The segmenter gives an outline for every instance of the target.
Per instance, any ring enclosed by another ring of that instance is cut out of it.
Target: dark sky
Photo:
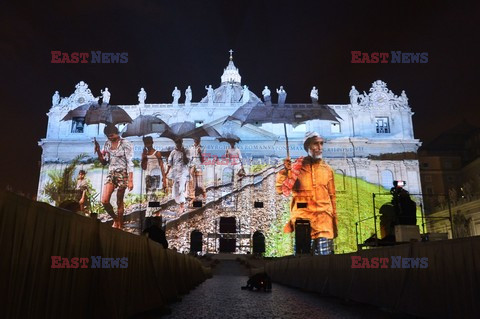
[[[3,154],[0,159],[1,174],[0,188],[10,185],[16,190],[36,193],[41,149],[36,143],[46,135],[47,116],[53,92],[58,89],[62,97],[72,94],[75,84],[83,79],[96,95],[105,86],[112,92],[111,104],[136,104],[139,87],[144,87],[148,94],[147,103],[169,103],[174,85],[184,90],[188,84],[193,88],[193,101],[198,101],[205,95],[204,84],[218,86],[223,69],[228,64],[228,49],[234,49],[234,61],[242,76],[242,82],[259,96],[264,84],[273,89],[283,84],[288,93],[287,102],[309,102],[309,91],[314,84],[319,89],[320,103],[347,103],[350,86],[355,85],[360,92],[368,90],[374,80],[382,79],[395,94],[405,89],[414,113],[415,137],[426,141],[465,118],[472,124],[480,125],[479,98],[479,2],[429,1],[280,1],[253,0],[243,1],[156,1],[152,0],[101,2],[86,0],[69,4],[64,1],[9,2],[0,4],[0,92],[3,120],[0,138]],[[405,52],[428,52],[428,64],[351,64],[351,50],[367,52],[389,52],[396,49]],[[50,62],[52,49],[67,52],[128,52],[128,64],[54,64]]]

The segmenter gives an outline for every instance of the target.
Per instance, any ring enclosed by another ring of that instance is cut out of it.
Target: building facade
[[[378,186],[378,192],[384,192],[392,187],[393,180],[403,180],[407,182],[407,189],[413,194],[421,194],[421,184],[418,160],[416,154],[421,142],[413,136],[412,113],[405,91],[398,95],[394,94],[382,80],[375,80],[367,92],[360,94],[353,86],[348,93],[349,104],[327,104],[343,118],[339,122],[315,120],[309,121],[297,126],[286,125],[290,154],[294,158],[306,155],[302,145],[306,131],[316,131],[326,139],[322,156],[340,176],[354,178]],[[243,83],[238,69],[231,58],[223,73],[218,87],[205,86],[205,97],[198,102],[176,98],[170,103],[145,103],[144,89],[139,94],[139,103],[135,105],[118,105],[133,118],[141,115],[156,115],[169,124],[185,121],[192,121],[198,126],[209,123],[222,134],[232,133],[241,138],[239,145],[247,172],[255,165],[277,165],[286,155],[284,124],[247,124],[242,126],[238,121],[224,121],[246,102],[260,102],[267,97],[260,98]],[[96,192],[101,192],[105,170],[94,163],[93,152],[93,138],[102,143],[106,140],[103,134],[103,125],[85,125],[82,117],[62,122],[63,117],[72,109],[98,100],[92,93],[87,83],[81,81],[75,87],[74,92],[67,97],[60,97],[57,92],[52,99],[52,105],[48,113],[48,126],[46,136],[38,142],[42,149],[41,168],[38,192],[38,199],[52,202],[52,198],[46,195],[45,186],[51,179],[52,172],[65,168],[78,154],[86,154],[76,169],[88,168],[87,176]],[[204,176],[206,185],[217,185],[232,170],[226,165],[218,164],[205,167]],[[206,136],[202,141],[204,152],[213,157],[224,155],[228,145]],[[145,185],[141,168],[136,165],[134,173],[134,194],[145,194]],[[154,135],[155,149],[168,150],[174,147],[173,141]],[[143,148],[142,137],[128,137],[134,145],[134,158],[139,161]],[[275,94],[271,95],[275,107],[294,107],[306,104],[286,102],[284,106],[275,105]],[[184,145],[188,146],[193,142],[187,140]],[[253,235],[253,227],[248,233]],[[337,183],[340,191],[342,186]]]
[[[420,171],[422,183],[428,231],[434,233],[448,233],[449,238],[453,238],[480,235],[480,129],[463,121],[463,122],[444,132],[422,148],[419,152]]]

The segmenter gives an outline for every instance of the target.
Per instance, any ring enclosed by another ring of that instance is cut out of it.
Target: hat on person
[[[309,152],[308,151],[308,147],[311,142],[313,138],[317,137],[322,138],[317,132],[308,131],[310,132],[306,132],[304,139],[304,144],[303,144],[305,151]]]

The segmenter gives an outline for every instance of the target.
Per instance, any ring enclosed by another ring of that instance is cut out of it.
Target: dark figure
[[[386,203],[382,205],[379,212],[380,216],[380,225],[381,239],[379,244],[395,243],[395,235],[394,230],[396,225],[416,225],[416,204],[410,197],[409,192],[400,187],[395,187],[391,189],[392,199],[390,203]],[[372,242],[376,239],[372,237],[366,240]]]
[[[270,292],[272,288],[272,285],[270,277],[265,273],[259,273],[250,277],[248,281],[247,280],[247,285],[243,287],[240,288],[243,290],[254,290],[260,291],[262,290],[266,292]]]
[[[144,230],[142,234],[147,234],[150,239],[159,243],[166,249],[168,248],[168,240],[167,242],[165,231],[160,227],[161,223],[161,217],[153,217],[152,220],[152,225]]]
[[[395,209],[395,214],[397,218],[397,223],[394,225],[416,225],[416,204],[410,197],[409,192],[402,188],[392,188],[391,192],[393,196],[392,203]]]
[[[72,200],[65,200],[67,201],[63,201],[58,207],[71,212],[78,213],[76,212],[81,212],[81,207],[78,201]]]

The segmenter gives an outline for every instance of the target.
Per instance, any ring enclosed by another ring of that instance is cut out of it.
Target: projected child
[[[156,199],[155,192],[160,186],[164,189],[166,189],[166,175],[164,169],[164,164],[162,158],[161,153],[156,150],[153,146],[153,139],[150,135],[146,137],[143,137],[144,147],[142,154],[141,166],[144,171],[146,175],[145,177],[146,193],[149,201],[155,201]],[[147,208],[146,216],[151,217],[153,208]]]
[[[109,164],[107,176],[103,188],[101,201],[106,211],[114,219],[113,227],[123,229],[124,197],[127,186],[130,192],[133,188],[133,173],[134,165],[132,161],[133,153],[133,146],[131,142],[125,139],[120,138],[118,128],[112,124],[108,124],[104,129],[104,133],[108,139],[104,146],[103,151],[100,150],[100,146],[95,139],[95,150],[101,163],[104,165]],[[115,213],[110,201],[112,194],[115,189],[117,189],[117,203],[118,217]]]
[[[292,195],[290,210],[291,217],[284,230],[286,232],[293,232],[296,219],[309,219],[311,226],[311,237],[313,240],[313,248],[316,255],[327,255],[333,253],[333,239],[337,237],[336,193],[335,194],[334,174],[332,168],[322,160],[323,139],[317,132],[307,132],[304,141],[304,149],[308,152],[308,156],[299,158],[293,163],[288,158],[284,161],[285,169],[280,171],[277,175],[276,186],[277,193],[287,196]]]
[[[86,179],[85,180],[86,171],[84,170],[80,170],[78,174],[76,188],[75,187],[76,195],[76,199],[80,205],[80,209],[84,214],[88,214],[89,212],[90,205],[88,193],[88,183]]]
[[[179,206],[177,213],[179,215],[183,213],[185,209],[186,193],[186,185],[189,179],[189,167],[190,157],[187,150],[183,146],[183,142],[181,138],[175,141],[176,148],[170,153],[167,163],[168,166],[166,174],[168,178],[173,180],[173,185],[172,194],[176,202]]]

